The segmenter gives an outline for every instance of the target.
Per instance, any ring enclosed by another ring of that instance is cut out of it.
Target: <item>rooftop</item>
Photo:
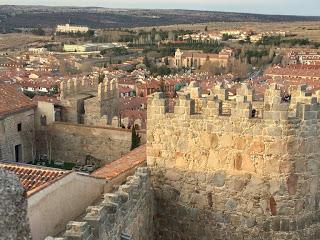
[[[28,196],[29,196],[43,189],[51,184],[57,180],[60,179],[70,173],[70,171],[66,171],[57,169],[42,167],[25,164],[18,163],[0,162],[0,168],[7,170],[16,174],[19,178],[21,183],[27,192]]]
[[[34,107],[34,105],[32,101],[26,96],[22,93],[18,92],[16,87],[9,85],[4,84],[0,84],[0,116],[2,115],[6,115],[12,113],[18,112],[24,109],[28,109]]]
[[[110,163],[92,173],[91,176],[98,177],[96,178],[112,179],[128,171],[137,167],[146,163],[146,147],[147,146],[143,145],[133,150],[127,154],[123,156],[117,160]]]

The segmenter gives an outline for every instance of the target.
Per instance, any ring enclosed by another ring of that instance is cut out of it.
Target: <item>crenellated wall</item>
[[[125,184],[120,186],[116,192],[105,194],[101,203],[97,205],[88,207],[82,222],[69,222],[65,232],[61,238],[53,238],[49,237],[46,239],[67,240],[119,240],[121,235],[126,235],[134,239],[153,240],[153,197],[151,189],[150,174],[148,168],[138,168],[136,172],[133,176],[130,176]]]
[[[98,84],[98,93],[96,97],[85,100],[84,103],[85,112],[84,123],[88,125],[103,126],[107,125],[111,125],[113,117],[118,116],[119,104],[119,98],[118,83],[116,79],[111,80],[110,83],[106,78],[103,83]]]
[[[215,87],[209,97],[202,98],[197,94],[198,88],[193,82],[184,92],[178,93],[179,98],[172,114],[167,112],[166,100],[161,93],[156,93],[148,99],[147,154],[148,165],[152,173],[152,182],[156,200],[155,239],[320,239],[319,223],[320,219],[319,202],[320,197],[319,186],[319,167],[320,161],[319,134],[320,105],[316,97],[307,95],[305,86],[300,86],[292,95],[291,102],[283,102],[280,90],[274,84],[267,90],[263,102],[255,101],[253,90],[244,85],[238,90],[235,100],[229,100],[225,89],[220,85]]]
[[[110,81],[106,78],[103,82],[99,83],[93,79],[84,78],[80,81],[79,79],[71,79],[66,82],[61,82],[60,87],[60,96],[62,108],[62,121],[74,123],[83,123],[87,125],[102,126],[111,125],[113,116],[118,116],[119,102],[119,95],[117,78]]]

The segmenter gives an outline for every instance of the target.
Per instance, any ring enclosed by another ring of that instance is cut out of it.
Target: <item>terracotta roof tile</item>
[[[144,145],[135,149],[122,157],[121,158],[110,163],[92,173],[91,176],[98,177],[96,178],[112,179],[144,163],[146,163],[146,146]]]
[[[5,169],[14,173],[19,177],[21,183],[28,193],[30,195],[42,189],[57,180],[66,175],[70,173],[70,171],[66,171],[52,168],[41,167],[25,164],[2,162],[0,164],[0,168]]]
[[[0,116],[19,111],[23,109],[26,109],[31,108],[35,106],[29,98],[27,97],[22,93],[18,92],[16,88],[12,86],[3,84],[0,84]]]

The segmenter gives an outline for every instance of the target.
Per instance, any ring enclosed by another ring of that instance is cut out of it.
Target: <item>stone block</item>
[[[91,232],[91,229],[88,223],[86,222],[73,222],[68,222],[64,236],[66,240],[93,240],[93,236]]]
[[[225,171],[218,171],[217,173],[216,171],[211,181],[214,186],[219,187],[223,187],[225,185],[226,175]]]
[[[272,217],[271,225],[271,229],[274,231],[280,231],[280,218],[278,217],[274,217],[273,219]]]

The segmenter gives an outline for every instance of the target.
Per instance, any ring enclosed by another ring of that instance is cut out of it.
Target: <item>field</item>
[[[9,49],[20,49],[26,47],[26,45],[33,43],[40,43],[44,41],[47,41],[51,38],[49,37],[37,36],[30,34],[20,34],[16,33],[18,34],[0,34],[0,51],[3,51]]]

